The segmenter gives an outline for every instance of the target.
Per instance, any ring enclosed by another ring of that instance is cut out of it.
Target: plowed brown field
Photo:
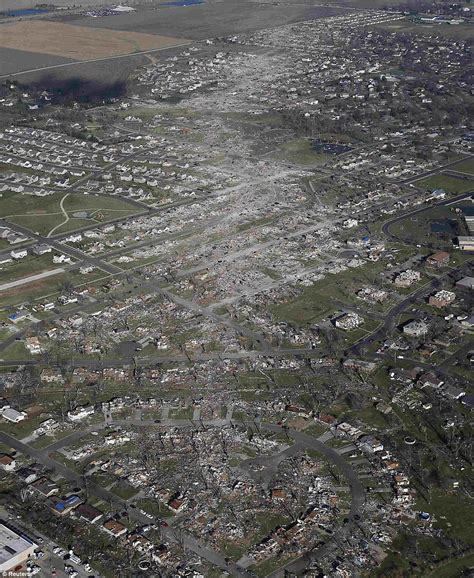
[[[30,20],[4,24],[0,25],[0,47],[54,55],[81,61],[108,57],[170,47],[186,43],[185,39],[150,34],[85,27],[41,20]]]

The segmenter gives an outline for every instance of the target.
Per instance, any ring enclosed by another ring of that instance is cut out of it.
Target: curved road
[[[63,226],[69,222],[70,218],[67,212],[64,208],[64,202],[69,195],[69,193],[66,193],[62,198],[60,202],[60,208],[65,218],[64,221],[52,228],[47,235],[47,238],[51,237],[55,231]]]
[[[444,278],[457,272],[460,272],[469,267],[472,260],[468,260],[455,269],[450,269],[442,275],[436,277],[408,296],[403,300],[392,308],[387,314],[384,321],[370,334],[354,344],[346,351],[353,354],[361,354],[361,348],[384,338],[388,333],[394,329],[398,315],[421,298],[425,296],[441,284]],[[434,207],[450,205],[472,196],[472,192],[468,192],[442,201],[415,209],[388,220],[382,225],[382,232],[391,240],[402,243],[406,245],[416,245],[416,241],[409,240],[395,235],[390,231],[391,226],[412,216],[427,211]]]
[[[50,457],[51,453],[72,444],[92,431],[103,429],[108,425],[135,426],[144,427],[157,425],[154,420],[144,420],[124,419],[94,424],[72,433],[42,449],[34,448],[1,431],[0,441],[22,453],[29,456],[76,485],[80,487],[84,487],[84,477]],[[260,423],[260,428],[266,431],[277,433],[284,431],[295,441],[298,448],[308,448],[318,452],[335,465],[346,479],[351,492],[351,507],[346,523],[339,531],[338,538],[348,535],[353,528],[356,515],[360,514],[365,498],[365,491],[350,463],[334,449],[310,435],[276,425]],[[185,546],[209,562],[234,576],[251,578],[251,574],[237,564],[227,562],[225,557],[218,552],[204,545],[188,533],[182,532],[180,537]],[[334,539],[330,539],[318,549],[310,552],[272,573],[272,578],[282,577],[288,571],[298,571],[306,568],[310,561],[317,559],[330,552],[334,547]],[[107,502],[116,504],[119,509],[127,509],[127,502],[112,492],[88,481],[88,491]],[[136,509],[128,509],[129,515],[142,524],[149,524],[150,520]],[[161,425],[174,426],[190,426],[189,420],[164,420]],[[161,529],[165,537],[172,541],[176,539],[173,528],[164,528]],[[211,420],[202,422],[206,425],[223,425],[226,420]],[[153,521],[159,524],[159,520]]]

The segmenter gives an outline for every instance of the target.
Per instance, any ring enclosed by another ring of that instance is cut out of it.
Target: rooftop
[[[4,570],[8,569],[8,562],[17,555],[28,550],[37,547],[35,543],[24,535],[17,532],[2,522],[0,522],[0,569]]]

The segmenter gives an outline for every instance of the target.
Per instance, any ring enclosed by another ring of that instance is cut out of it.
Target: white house
[[[93,406],[89,406],[85,407],[80,407],[73,411],[69,411],[68,413],[68,417],[71,421],[75,422],[76,421],[80,421],[91,415],[95,412],[95,410]]]

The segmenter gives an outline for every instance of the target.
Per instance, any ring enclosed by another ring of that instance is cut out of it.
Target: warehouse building
[[[4,573],[14,569],[23,564],[32,556],[37,546],[33,541],[24,534],[14,529],[4,521],[0,521],[0,572]]]

